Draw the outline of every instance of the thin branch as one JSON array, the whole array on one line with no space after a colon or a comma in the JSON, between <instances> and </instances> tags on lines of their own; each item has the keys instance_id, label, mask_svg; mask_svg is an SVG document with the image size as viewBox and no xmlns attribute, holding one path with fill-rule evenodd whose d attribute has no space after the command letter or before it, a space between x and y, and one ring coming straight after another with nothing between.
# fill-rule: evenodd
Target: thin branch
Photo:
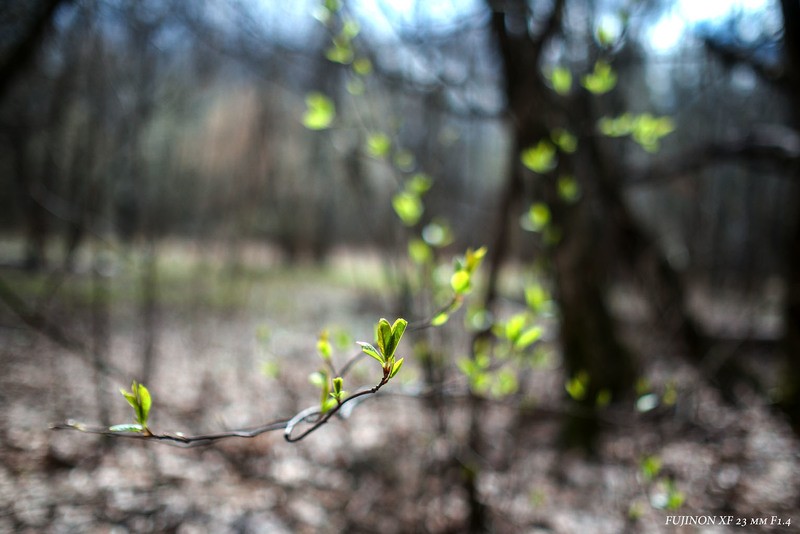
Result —
<instances>
[{"instance_id":1,"label":"thin branch","mask_svg":"<svg viewBox=\"0 0 800 534\"><path fill-rule=\"evenodd\" d=\"M773 164L783 167L800 165L800 133L785 127L774 125L753 130L747 134L721 141L713 141L687 151L681 155L669 159L674 163L660 167L653 167L639 174L624 184L627 188L669 182L690 176L710 166L735 160Z\"/></svg>"},{"instance_id":2,"label":"thin branch","mask_svg":"<svg viewBox=\"0 0 800 534\"><path fill-rule=\"evenodd\" d=\"M296 442L303 439L327 423L348 404L367 396L374 395L390 380L386 371L381 381L374 387L354 393L323 414L317 406L306 408L291 418L275 420L255 427L228 430L216 433L201 434L190 436L179 433L154 433L148 430L144 432L115 432L106 427L88 425L72 420L49 426L54 430L70 430L116 438L125 438L138 440L153 441L184 448L188 448L206 445L228 438L253 438L271 431L284 430L284 436L287 442ZM297 435L292 435L296 427L303 423L313 423L310 427Z\"/></svg>"},{"instance_id":3,"label":"thin branch","mask_svg":"<svg viewBox=\"0 0 800 534\"><path fill-rule=\"evenodd\" d=\"M772 66L757 60L748 50L723 44L710 38L705 38L703 42L707 50L720 59L724 65L728 65L743 64L749 67L763 79L785 89L788 78L782 65Z\"/></svg>"}]
</instances>

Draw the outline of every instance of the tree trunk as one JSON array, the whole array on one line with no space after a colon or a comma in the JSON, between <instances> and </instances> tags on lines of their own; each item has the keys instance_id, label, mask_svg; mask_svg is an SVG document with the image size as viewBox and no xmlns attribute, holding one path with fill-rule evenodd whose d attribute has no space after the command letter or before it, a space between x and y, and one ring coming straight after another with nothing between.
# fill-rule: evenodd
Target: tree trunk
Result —
<instances>
[{"instance_id":1,"label":"tree trunk","mask_svg":"<svg viewBox=\"0 0 800 534\"><path fill-rule=\"evenodd\" d=\"M606 285L608 281L608 263L601 260L611 252L603 249L598 234L605 235L603 219L592 212L599 204L588 198L570 207L559 200L554 176L539 177L538 195L551 207L553 225L561 232L561 237L549 250L561 318L560 332L566 376L570 378L580 375L586 375L586 391L565 422L563 437L566 445L591 449L599 429L595 408L598 395L606 390L614 399L623 397L632 390L636 372L632 357L619 340L614 328L614 321L605 302ZM542 51L548 40L560 30L560 19L564 1L555 2L549 23L536 40L531 39L527 32L513 33L508 28L527 27L526 3L521 2L504 5L505 11L494 11L493 26L504 71L509 115L512 123L515 149L508 189L514 190L515 173L520 172L519 154L524 149L549 136L551 130L572 120L553 103L553 95L541 76L539 62ZM584 174L578 178L581 183L590 184L592 180L585 165L576 167ZM576 155L576 160L587 157L585 153Z\"/></svg>"},{"instance_id":2,"label":"tree trunk","mask_svg":"<svg viewBox=\"0 0 800 534\"><path fill-rule=\"evenodd\" d=\"M800 170L795 167L794 176L796 199L794 213L795 217L793 229L788 245L789 254L787 260L787 291L784 318L785 319L783 344L787 360L787 370L781 402L796 432L800 434L800 185ZM787 78L791 98L794 128L800 131L800 0L780 0L784 22L784 44Z\"/></svg>"}]
</instances>

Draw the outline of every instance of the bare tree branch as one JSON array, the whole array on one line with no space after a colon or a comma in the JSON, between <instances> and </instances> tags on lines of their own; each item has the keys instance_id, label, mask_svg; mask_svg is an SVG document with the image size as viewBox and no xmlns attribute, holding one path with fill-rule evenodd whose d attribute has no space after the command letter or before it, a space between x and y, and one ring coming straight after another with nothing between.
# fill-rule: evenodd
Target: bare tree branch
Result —
<instances>
[{"instance_id":1,"label":"bare tree branch","mask_svg":"<svg viewBox=\"0 0 800 534\"><path fill-rule=\"evenodd\" d=\"M720 141L712 141L688 150L683 154L670 159L671 164L659 167L652 167L638 174L624 184L627 188L669 182L688 177L710 166L735 160L776 165L783 167L790 167L800 165L800 134L792 129L778 125L771 125L755 129L748 133ZM791 179L791 174L781 175Z\"/></svg>"}]
</instances>

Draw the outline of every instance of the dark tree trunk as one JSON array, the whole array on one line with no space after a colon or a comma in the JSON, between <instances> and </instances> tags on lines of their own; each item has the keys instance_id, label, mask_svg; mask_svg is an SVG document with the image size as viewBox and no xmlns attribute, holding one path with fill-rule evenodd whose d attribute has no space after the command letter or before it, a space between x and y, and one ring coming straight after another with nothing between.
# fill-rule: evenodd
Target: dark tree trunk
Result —
<instances>
[{"instance_id":1,"label":"dark tree trunk","mask_svg":"<svg viewBox=\"0 0 800 534\"><path fill-rule=\"evenodd\" d=\"M37 6L32 9L33 13L25 28L19 33L20 37L4 51L3 58L0 62L0 102L5 97L9 89L20 75L34 59L59 6L68 0L44 0L39 2ZM12 6L3 6L10 10Z\"/></svg>"},{"instance_id":2,"label":"dark tree trunk","mask_svg":"<svg viewBox=\"0 0 800 534\"><path fill-rule=\"evenodd\" d=\"M788 365L782 401L782 405L789 417L796 432L800 433L800 185L800 170L795 166L794 174L796 199L794 213L795 217L793 231L788 244L787 275L787 289L785 315L785 331L783 343ZM784 43L787 79L792 106L794 128L800 131L800 0L780 0L784 22Z\"/></svg>"},{"instance_id":3,"label":"dark tree trunk","mask_svg":"<svg viewBox=\"0 0 800 534\"><path fill-rule=\"evenodd\" d=\"M566 421L564 435L566 444L588 449L592 447L599 428L595 407L598 394L605 390L615 398L624 397L632 388L636 372L632 357L619 340L605 299L609 263L601 260L612 253L602 249L604 224L596 212L601 203L585 198L576 205L569 206L559 201L554 178L549 176L539 180L539 197L550 205L553 225L561 232L561 238L549 248L561 318L560 331L565 369L568 378L584 373L588 378L586 394ZM549 38L559 31L563 0L554 4L549 23L536 40L531 38L526 31L514 32L514 28L527 28L525 2L505 3L495 11L492 22L505 78L509 117L512 123L515 149L508 183L506 200L519 191L520 151L550 136L551 129L561 126L571 120L553 101L553 95L540 74L540 55ZM583 146L572 162L579 173L579 182L590 184L593 180L587 165L581 165L579 160L588 158ZM500 248L489 267L494 271L498 255L504 254L505 240L500 240ZM490 282L489 297L494 295Z\"/></svg>"}]
</instances>

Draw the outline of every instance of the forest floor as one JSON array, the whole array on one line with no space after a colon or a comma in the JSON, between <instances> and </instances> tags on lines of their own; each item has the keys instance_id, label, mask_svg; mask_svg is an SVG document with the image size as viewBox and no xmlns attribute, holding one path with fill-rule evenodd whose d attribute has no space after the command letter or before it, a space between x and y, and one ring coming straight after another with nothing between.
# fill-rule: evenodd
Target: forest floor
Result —
<instances>
[{"instance_id":1,"label":"forest floor","mask_svg":"<svg viewBox=\"0 0 800 534\"><path fill-rule=\"evenodd\" d=\"M321 365L316 353L316 334L328 327L341 344L333 356L341 363L358 350L353 340L371 340L377 318L394 316L392 292L384 289L384 271L375 256L350 253L333 257L325 266L284 266L246 250L234 266L208 261L192 247L160 249L154 306L148 306L141 290L142 256L104 262L103 277L78 268L76 273L32 276L10 268L0 271L3 281L84 348L72 351L25 324L5 305L0 310L0 532L176 532L180 533L381 532L465 532L471 511L470 479L490 532L591 533L800 532L800 450L798 440L764 394L745 385L735 386L736 403L726 402L706 376L684 360L668 339L634 313L625 321L626 338L642 356L643 379L641 404L608 407L597 453L592 457L560 448L558 428L565 409L563 378L556 355L527 369L519 395L478 403L481 450L466 448L470 408L464 379L451 365L446 396L436 399L412 394L423 373L408 347L431 332L409 332L403 342L407 363L395 383L355 409L347 420L335 420L296 444L285 442L281 431L189 449L155 443L52 430L49 425L71 419L87 423L131 423L131 411L118 389L145 375L154 401L150 424L157 431L191 434L246 427L289 416L319 401L307 376ZM465 354L458 316L442 329L446 356ZM362 362L348 379L348 388L376 383L380 372L371 360ZM773 354L752 350L745 361L769 379L779 369ZM95 374L93 353L109 363L109 374ZM155 363L143 372L143 355L150 343ZM677 526L687 520L700 525Z\"/></svg>"}]
</instances>

